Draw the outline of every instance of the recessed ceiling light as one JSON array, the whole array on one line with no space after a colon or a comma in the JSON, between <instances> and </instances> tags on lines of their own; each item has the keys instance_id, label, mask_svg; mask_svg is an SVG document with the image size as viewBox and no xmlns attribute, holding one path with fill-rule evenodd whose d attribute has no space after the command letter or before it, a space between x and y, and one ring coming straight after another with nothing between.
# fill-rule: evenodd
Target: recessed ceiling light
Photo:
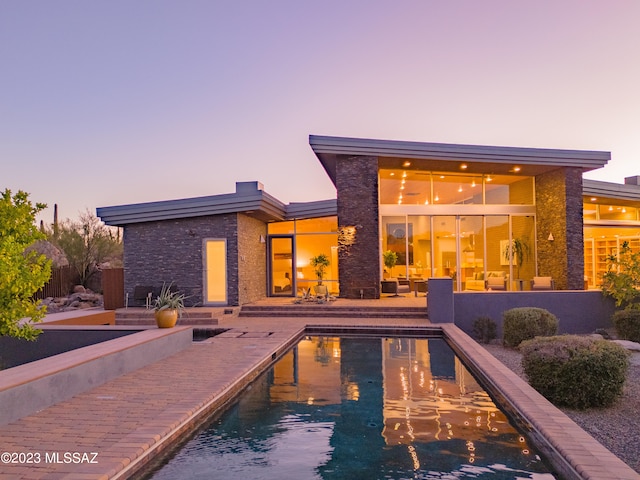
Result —
<instances>
[{"instance_id":1,"label":"recessed ceiling light","mask_svg":"<svg viewBox=\"0 0 640 480\"><path fill-rule=\"evenodd\" d=\"M403 166L406 167L410 166L411 164L411 162L409 161L405 161L404 163L403 161Z\"/></svg>"},{"instance_id":2,"label":"recessed ceiling light","mask_svg":"<svg viewBox=\"0 0 640 480\"><path fill-rule=\"evenodd\" d=\"M597 200L597 198L595 197L591 197L590 201L592 202L596 202Z\"/></svg>"},{"instance_id":3,"label":"recessed ceiling light","mask_svg":"<svg viewBox=\"0 0 640 480\"><path fill-rule=\"evenodd\" d=\"M391 172L390 175L391 176L395 176L395 172Z\"/></svg>"},{"instance_id":4,"label":"recessed ceiling light","mask_svg":"<svg viewBox=\"0 0 640 480\"><path fill-rule=\"evenodd\" d=\"M468 165L463 163L463 164L460 165L460 167L463 171L464 170L468 168Z\"/></svg>"},{"instance_id":5,"label":"recessed ceiling light","mask_svg":"<svg viewBox=\"0 0 640 480\"><path fill-rule=\"evenodd\" d=\"M521 168L522 167L516 166L514 166L513 171L516 172L520 172Z\"/></svg>"}]
</instances>

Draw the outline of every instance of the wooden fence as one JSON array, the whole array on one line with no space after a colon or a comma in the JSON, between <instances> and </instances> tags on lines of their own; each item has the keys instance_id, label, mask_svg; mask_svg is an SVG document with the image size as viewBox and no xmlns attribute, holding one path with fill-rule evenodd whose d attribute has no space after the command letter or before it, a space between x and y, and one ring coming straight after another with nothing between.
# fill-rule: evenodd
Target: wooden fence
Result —
<instances>
[{"instance_id":1,"label":"wooden fence","mask_svg":"<svg viewBox=\"0 0 640 480\"><path fill-rule=\"evenodd\" d=\"M125 306L124 283L124 272L123 268L115 268L111 269L106 269L102 270L102 285L104 304L104 310L114 310Z\"/></svg>"},{"instance_id":2,"label":"wooden fence","mask_svg":"<svg viewBox=\"0 0 640 480\"><path fill-rule=\"evenodd\" d=\"M69 295L72 283L72 274L70 266L65 266L63 267L58 267L52 268L51 277L49 281L39 291L34 294L34 299L44 299L48 297L61 297Z\"/></svg>"}]
</instances>

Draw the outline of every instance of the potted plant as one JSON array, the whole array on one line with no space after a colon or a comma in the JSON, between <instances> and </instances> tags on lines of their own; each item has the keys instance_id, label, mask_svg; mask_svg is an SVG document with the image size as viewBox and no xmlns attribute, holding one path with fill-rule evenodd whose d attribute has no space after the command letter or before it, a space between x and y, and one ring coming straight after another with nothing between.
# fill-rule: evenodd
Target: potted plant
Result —
<instances>
[{"instance_id":1,"label":"potted plant","mask_svg":"<svg viewBox=\"0 0 640 480\"><path fill-rule=\"evenodd\" d=\"M314 269L318 282L314 289L316 296L321 296L325 297L328 296L328 290L326 286L322 285L322 281L325 273L326 268L331 264L326 254L320 254L310 259L310 264Z\"/></svg>"},{"instance_id":2,"label":"potted plant","mask_svg":"<svg viewBox=\"0 0 640 480\"><path fill-rule=\"evenodd\" d=\"M158 328L170 328L174 327L179 317L181 317L184 306L185 295L178 292L172 289L172 284L168 285L164 284L160 293L155 299L153 303L155 317Z\"/></svg>"},{"instance_id":3,"label":"potted plant","mask_svg":"<svg viewBox=\"0 0 640 480\"><path fill-rule=\"evenodd\" d=\"M396 265L398 257L396 252L390 251L392 250L388 250L384 252L383 253L383 262L385 266L389 271L389 275L392 275L392 270L395 265Z\"/></svg>"},{"instance_id":4,"label":"potted plant","mask_svg":"<svg viewBox=\"0 0 640 480\"><path fill-rule=\"evenodd\" d=\"M514 238L511 245L507 245L503 254L506 260L507 259L513 258L516 268L516 274L517 278L521 278L520 277L519 271L524 262L529 260L530 254L530 248L526 238Z\"/></svg>"},{"instance_id":5,"label":"potted plant","mask_svg":"<svg viewBox=\"0 0 640 480\"><path fill-rule=\"evenodd\" d=\"M325 273L325 269L331 264L326 254L320 254L310 259L310 264L315 270L315 274L318 280L318 285L322 285L322 281Z\"/></svg>"}]
</instances>

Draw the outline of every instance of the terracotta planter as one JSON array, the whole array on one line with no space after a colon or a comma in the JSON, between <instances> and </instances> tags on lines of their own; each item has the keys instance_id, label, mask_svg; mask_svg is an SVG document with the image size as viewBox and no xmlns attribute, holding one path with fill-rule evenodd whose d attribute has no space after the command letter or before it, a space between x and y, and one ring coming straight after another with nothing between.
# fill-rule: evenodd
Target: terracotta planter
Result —
<instances>
[{"instance_id":1,"label":"terracotta planter","mask_svg":"<svg viewBox=\"0 0 640 480\"><path fill-rule=\"evenodd\" d=\"M178 310L159 310L155 312L155 317L158 328L171 328L175 326L178 318Z\"/></svg>"}]
</instances>

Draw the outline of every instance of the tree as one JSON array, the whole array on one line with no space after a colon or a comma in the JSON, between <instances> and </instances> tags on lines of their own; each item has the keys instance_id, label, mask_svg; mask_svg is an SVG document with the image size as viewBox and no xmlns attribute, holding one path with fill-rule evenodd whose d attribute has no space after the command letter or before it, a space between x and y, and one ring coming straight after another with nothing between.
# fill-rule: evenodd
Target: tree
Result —
<instances>
[{"instance_id":1,"label":"tree","mask_svg":"<svg viewBox=\"0 0 640 480\"><path fill-rule=\"evenodd\" d=\"M81 285L86 286L90 280L99 270L99 266L106 261L122 257L122 244L118 235L87 210L79 216L79 220L73 221L68 219L58 225L49 235L49 240L63 250L71 267L75 272Z\"/></svg>"},{"instance_id":2,"label":"tree","mask_svg":"<svg viewBox=\"0 0 640 480\"><path fill-rule=\"evenodd\" d=\"M9 189L5 189L0 198L0 334L34 341L40 332L31 325L42 320L46 312L46 308L40 302L33 299L33 295L49 280L51 273L50 261L43 255L28 248L35 242L45 237L38 229L35 222L35 215L47 206L40 203L32 204L26 192L18 191L14 196ZM22 320L30 317L30 321Z\"/></svg>"},{"instance_id":3,"label":"tree","mask_svg":"<svg viewBox=\"0 0 640 480\"><path fill-rule=\"evenodd\" d=\"M615 301L616 306L625 309L640 309L640 263L640 251L632 251L627 241L623 241L619 252L607 256L607 271L603 274L601 287L604 295L612 297Z\"/></svg>"}]
</instances>

